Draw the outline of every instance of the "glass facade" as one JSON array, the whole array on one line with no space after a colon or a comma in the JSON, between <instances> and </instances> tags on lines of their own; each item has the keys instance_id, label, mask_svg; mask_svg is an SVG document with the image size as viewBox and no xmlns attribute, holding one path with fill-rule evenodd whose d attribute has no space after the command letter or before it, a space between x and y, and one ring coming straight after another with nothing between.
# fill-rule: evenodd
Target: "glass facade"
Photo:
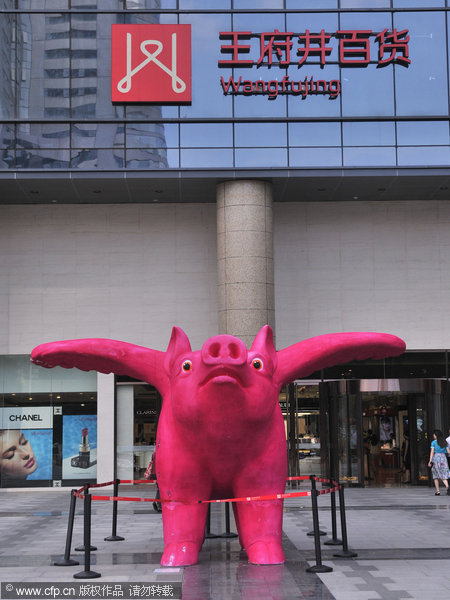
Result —
<instances>
[{"instance_id":1,"label":"glass facade","mask_svg":"<svg viewBox=\"0 0 450 600\"><path fill-rule=\"evenodd\" d=\"M450 158L448 55L449 42L448 1L360 0L320 0L300 2L289 0L216 0L212 2L191 0L0 0L0 71L0 170L170 170L189 169L352 167L398 167L449 166ZM192 33L192 103L181 105L111 103L111 28L112 24L190 24Z\"/></svg>"}]
</instances>

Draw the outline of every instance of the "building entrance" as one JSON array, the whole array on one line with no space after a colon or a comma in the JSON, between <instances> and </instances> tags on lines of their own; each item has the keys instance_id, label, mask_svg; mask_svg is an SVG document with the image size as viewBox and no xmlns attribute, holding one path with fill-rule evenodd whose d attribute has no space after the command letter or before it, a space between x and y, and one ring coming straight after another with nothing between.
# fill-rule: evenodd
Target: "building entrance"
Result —
<instances>
[{"instance_id":1,"label":"building entrance","mask_svg":"<svg viewBox=\"0 0 450 600\"><path fill-rule=\"evenodd\" d=\"M446 380L434 379L369 379L365 380L343 380L315 382L299 380L287 388L286 395L286 424L289 454L289 470L291 475L315 473L336 478L351 485L366 486L385 486L409 484L428 484L430 475L427 465L433 429L438 428L447 431L449 422L448 407L449 388ZM305 451L305 442L310 446L310 452Z\"/></svg>"}]
</instances>

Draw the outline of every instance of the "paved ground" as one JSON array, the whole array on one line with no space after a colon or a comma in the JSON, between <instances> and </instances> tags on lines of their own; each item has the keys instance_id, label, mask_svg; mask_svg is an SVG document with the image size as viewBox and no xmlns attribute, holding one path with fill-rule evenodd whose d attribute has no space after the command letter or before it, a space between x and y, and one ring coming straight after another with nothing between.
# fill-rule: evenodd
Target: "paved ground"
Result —
<instances>
[{"instance_id":1,"label":"paved ground","mask_svg":"<svg viewBox=\"0 0 450 600\"><path fill-rule=\"evenodd\" d=\"M450 498L443 494L438 498L430 488L404 486L400 488L346 489L347 521L349 546L359 554L356 558L344 559L332 557L341 547L322 545L322 562L333 568L332 572L318 575L305 572L307 567L315 564L314 539L306 535L313 527L309 498L288 499L285 504L284 527L284 544L287 560L284 566L261 567L249 565L236 539L212 539L205 542L198 565L182 569L161 570L159 563L162 545L161 515L154 512L151 504L119 503L118 533L127 539L120 542L106 542L103 538L111 534L111 504L104 502L93 502L93 526L92 541L99 549L92 554L91 568L102 575L89 583L182 581L183 600L289 600L305 598L327 600L398 600L409 598L420 600L444 595L448 589L448 575L450 567ZM27 490L19 492L0 491L0 582L74 582L73 574L83 570L83 566L57 567L52 564L64 554L70 491L51 491L47 492ZM320 527L330 535L331 526L329 494L319 497ZM213 505L211 532L222 533L225 528L223 505ZM74 547L82 544L83 517L81 504L77 509L74 528ZM124 487L122 495L151 495L149 486L137 486L133 489ZM71 554L83 562L79 551ZM330 539L323 535L322 542Z\"/></svg>"}]
</instances>

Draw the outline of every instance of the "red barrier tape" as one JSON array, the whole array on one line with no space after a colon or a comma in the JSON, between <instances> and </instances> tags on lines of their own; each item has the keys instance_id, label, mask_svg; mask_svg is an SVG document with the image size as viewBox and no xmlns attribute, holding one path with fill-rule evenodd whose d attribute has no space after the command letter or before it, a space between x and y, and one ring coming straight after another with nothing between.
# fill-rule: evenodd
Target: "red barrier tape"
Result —
<instances>
[{"instance_id":1,"label":"red barrier tape","mask_svg":"<svg viewBox=\"0 0 450 600\"><path fill-rule=\"evenodd\" d=\"M226 499L205 500L191 501L155 498L130 497L118 496L103 496L91 495L92 501L124 501L147 502L158 502L162 503L169 502L175 502L183 504L237 502L242 502L272 500L299 497L310 497L312 494L311 490L306 491L277 494ZM322 495L337 491L341 488L338 482L323 478L313 477L316 482L326 483L335 486L322 490L317 490L317 495ZM81 492L83 492L90 487L101 487L115 483L115 481L105 483L85 485L74 492L75 497L82 499L86 496ZM155 480L120 480L120 483L155 483ZM304 480L309 480L310 476L299 476L295 477L288 477L287 481Z\"/></svg>"}]
</instances>

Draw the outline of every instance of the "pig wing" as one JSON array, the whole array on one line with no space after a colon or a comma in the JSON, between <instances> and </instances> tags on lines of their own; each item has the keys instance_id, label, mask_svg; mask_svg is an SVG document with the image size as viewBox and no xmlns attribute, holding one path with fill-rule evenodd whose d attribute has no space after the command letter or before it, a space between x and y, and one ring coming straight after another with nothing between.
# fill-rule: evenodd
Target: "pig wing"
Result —
<instances>
[{"instance_id":1,"label":"pig wing","mask_svg":"<svg viewBox=\"0 0 450 600\"><path fill-rule=\"evenodd\" d=\"M406 348L405 341L393 335L381 333L359 332L351 332L322 335L305 340L277 352L278 366L274 376L279 384L285 384L299 378L305 377L317 370L355 360L379 359L402 354Z\"/></svg>"},{"instance_id":2,"label":"pig wing","mask_svg":"<svg viewBox=\"0 0 450 600\"><path fill-rule=\"evenodd\" d=\"M46 343L38 346L32 351L31 360L35 364L48 368L59 366L66 368L77 368L84 371L95 370L105 374L114 373L118 375L126 375L154 385L163 395L168 385L168 379L163 368L165 353L147 348L120 341L96 338L71 340Z\"/></svg>"}]
</instances>

